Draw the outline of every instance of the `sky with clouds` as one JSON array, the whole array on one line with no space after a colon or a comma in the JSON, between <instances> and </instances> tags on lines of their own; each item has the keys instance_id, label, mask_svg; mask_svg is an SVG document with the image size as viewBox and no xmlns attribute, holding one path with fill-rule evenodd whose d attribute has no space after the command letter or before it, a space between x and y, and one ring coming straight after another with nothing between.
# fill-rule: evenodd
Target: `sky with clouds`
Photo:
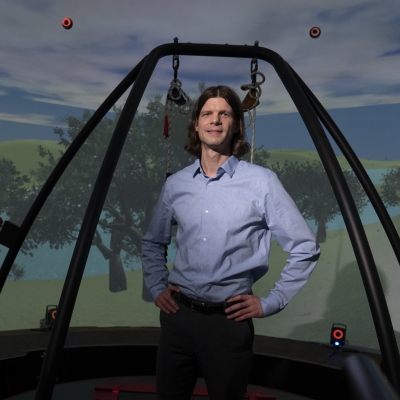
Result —
<instances>
[{"instance_id":1,"label":"sky with clouds","mask_svg":"<svg viewBox=\"0 0 400 400\"><path fill-rule=\"evenodd\" d=\"M160 44L171 42L177 36L180 42L245 44L252 45L257 39L261 45L277 52L297 71L327 109L400 104L400 4L397 0L279 0L213 0L192 1L184 0L113 0L60 1L52 0L1 0L0 11L0 137L4 128L9 130L12 122L40 127L62 126L61 116L69 115L83 108L96 109L123 78L147 53ZM222 83L233 86L240 93L240 84L249 82L250 60L189 57L181 57L179 75L187 92L197 94L199 81L205 81L207 85ZM261 103L258 109L258 115L294 113L295 108L271 66L261 61L259 68L266 76ZM147 102L156 93L165 93L172 78L171 58L160 60L139 109L144 110ZM309 30L314 26L321 27L322 33L318 39L310 39ZM65 31L60 23L65 16L73 20L73 28Z\"/></svg>"}]
</instances>

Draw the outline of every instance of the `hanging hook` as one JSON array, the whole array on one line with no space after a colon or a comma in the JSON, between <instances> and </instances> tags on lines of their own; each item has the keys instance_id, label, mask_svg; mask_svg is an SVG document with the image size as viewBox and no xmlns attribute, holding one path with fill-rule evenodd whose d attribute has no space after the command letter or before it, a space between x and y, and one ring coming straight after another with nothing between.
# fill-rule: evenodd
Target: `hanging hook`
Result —
<instances>
[{"instance_id":1,"label":"hanging hook","mask_svg":"<svg viewBox=\"0 0 400 400\"><path fill-rule=\"evenodd\" d=\"M253 59L251 61L251 72L252 84L255 85L256 83L256 76L255 72L259 71L258 70L258 60L256 56L254 55ZM258 48L259 41L257 39L254 44L254 48Z\"/></svg>"},{"instance_id":2,"label":"hanging hook","mask_svg":"<svg viewBox=\"0 0 400 400\"><path fill-rule=\"evenodd\" d=\"M177 78L178 76L178 71L180 63L178 54L175 54L172 59L172 65L174 72L174 77L173 81L174 85L173 86L171 81L171 87L167 96L167 99L172 101L179 106L184 106L182 105L186 104L186 100L182 94L180 89L181 83ZM176 36L174 39L174 44L178 44L178 39Z\"/></svg>"},{"instance_id":3,"label":"hanging hook","mask_svg":"<svg viewBox=\"0 0 400 400\"><path fill-rule=\"evenodd\" d=\"M172 62L172 66L174 71L174 81L178 80L177 79L177 75L179 67L179 55L174 55L173 58Z\"/></svg>"},{"instance_id":4,"label":"hanging hook","mask_svg":"<svg viewBox=\"0 0 400 400\"><path fill-rule=\"evenodd\" d=\"M247 111L256 107L259 103L259 98L261 95L261 90L260 85L265 81L265 77L262 73L258 72L258 59L254 56L251 62L251 84L240 85L242 90L249 90L245 98L242 103L244 111ZM261 76L262 80L261 82L257 82L257 75ZM255 42L255 47L259 46L258 45L258 41Z\"/></svg>"},{"instance_id":5,"label":"hanging hook","mask_svg":"<svg viewBox=\"0 0 400 400\"><path fill-rule=\"evenodd\" d=\"M178 55L174 55L172 61L172 65L174 72L174 78L172 82L171 83L171 87L168 93L167 98L167 99L172 101L180 107L186 104L186 100L182 93L180 89L181 85L181 83L179 79L177 79L179 66L179 57Z\"/></svg>"},{"instance_id":6,"label":"hanging hook","mask_svg":"<svg viewBox=\"0 0 400 400\"><path fill-rule=\"evenodd\" d=\"M177 54L176 53L173 57L172 61L172 65L174 72L174 80L176 83L177 79L177 74L179 67L179 55ZM173 40L175 45L179 44L178 43L178 39L179 40L176 36ZM173 46L175 47L177 46Z\"/></svg>"},{"instance_id":7,"label":"hanging hook","mask_svg":"<svg viewBox=\"0 0 400 400\"><path fill-rule=\"evenodd\" d=\"M253 58L251 62L251 72L252 84L254 85L256 82L256 74L255 74L258 70L258 62L257 58Z\"/></svg>"},{"instance_id":8,"label":"hanging hook","mask_svg":"<svg viewBox=\"0 0 400 400\"><path fill-rule=\"evenodd\" d=\"M255 56L251 61L251 73L256 72L254 71L258 71L258 60Z\"/></svg>"},{"instance_id":9,"label":"hanging hook","mask_svg":"<svg viewBox=\"0 0 400 400\"><path fill-rule=\"evenodd\" d=\"M174 54L172 60L172 65L174 72L174 78L171 82L166 98L163 136L168 140L167 167L166 178L171 175L170 169L172 149L171 134L172 116L173 104L177 104L180 114L186 114L190 111L192 104L189 97L183 90L181 81L177 78L180 61L179 60L179 54ZM176 53L178 53L177 48L178 38L174 37L174 42Z\"/></svg>"},{"instance_id":10,"label":"hanging hook","mask_svg":"<svg viewBox=\"0 0 400 400\"><path fill-rule=\"evenodd\" d=\"M249 116L249 122L246 126L246 130L252 124L252 138L251 145L250 162L253 163L255 140L256 111L256 106L258 106L262 91L261 88L261 84L265 82L265 77L262 73L258 71L258 62L257 55L258 41L255 41L254 46L254 51L250 66L251 66L251 73L250 77L252 82L249 84L240 85L242 90L248 91L242 103L243 111L247 111ZM257 81L257 75L260 75L262 81Z\"/></svg>"}]
</instances>

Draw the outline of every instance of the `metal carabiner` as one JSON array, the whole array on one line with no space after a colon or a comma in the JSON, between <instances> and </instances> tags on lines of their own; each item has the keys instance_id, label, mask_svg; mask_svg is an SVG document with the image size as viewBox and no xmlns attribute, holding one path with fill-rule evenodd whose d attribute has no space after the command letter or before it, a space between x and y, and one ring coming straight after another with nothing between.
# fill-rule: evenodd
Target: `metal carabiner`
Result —
<instances>
[{"instance_id":1,"label":"metal carabiner","mask_svg":"<svg viewBox=\"0 0 400 400\"><path fill-rule=\"evenodd\" d=\"M254 85L256 82L256 78L255 74L258 70L258 62L257 58L254 57L251 62L251 70L252 84Z\"/></svg>"},{"instance_id":2,"label":"metal carabiner","mask_svg":"<svg viewBox=\"0 0 400 400\"><path fill-rule=\"evenodd\" d=\"M179 67L179 55L174 55L173 58L172 62L172 66L174 71L174 81L178 80L177 79L177 74Z\"/></svg>"},{"instance_id":3,"label":"metal carabiner","mask_svg":"<svg viewBox=\"0 0 400 400\"><path fill-rule=\"evenodd\" d=\"M256 78L254 73L258 71L258 60L256 56L254 55L253 59L251 61L251 70L252 84L254 85L256 82ZM255 47L257 48L259 43L259 41L255 41L254 46Z\"/></svg>"}]
</instances>

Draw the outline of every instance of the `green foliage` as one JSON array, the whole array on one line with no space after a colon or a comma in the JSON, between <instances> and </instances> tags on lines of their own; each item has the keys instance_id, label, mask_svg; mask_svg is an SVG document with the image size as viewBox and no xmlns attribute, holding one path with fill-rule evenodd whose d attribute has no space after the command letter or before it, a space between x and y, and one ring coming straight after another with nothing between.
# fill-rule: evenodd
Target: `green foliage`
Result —
<instances>
[{"instance_id":1,"label":"green foliage","mask_svg":"<svg viewBox=\"0 0 400 400\"><path fill-rule=\"evenodd\" d=\"M29 178L25 175L21 175L12 161L1 157L0 162L0 188L1 186L0 195L0 214L5 214L10 217L17 223L21 223L21 215L25 214L22 212L26 210L27 206L26 200L30 197L31 193L27 186L29 183Z\"/></svg>"},{"instance_id":2,"label":"green foliage","mask_svg":"<svg viewBox=\"0 0 400 400\"><path fill-rule=\"evenodd\" d=\"M107 196L93 243L109 263L110 273L110 290L116 292L127 288L123 263L127 266L133 261L137 261L141 252L140 240L148 226L165 177L167 161L167 141L162 137L165 109L163 98L159 94L148 103L146 112L137 114L132 123ZM113 118L105 117L83 146L56 186L37 219L23 248L25 252L46 242L53 248L57 249L76 241L91 193L111 137L123 108L115 107ZM306 219L314 220L318 226L317 240L324 243L326 236L326 226L340 211L323 167L320 161L302 161L286 160L281 163L274 160L273 153L260 148L254 151L254 162L275 171ZM6 189L0 191L0 214L6 215L15 223L20 224L41 185L45 183L64 151L56 152L48 147L38 146L38 153L41 161L32 173L32 184L28 177L19 173L12 161L0 158L0 186ZM192 156L183 151L189 116L175 112L172 123L172 172L176 172L194 161ZM55 133L60 138L58 147L66 150L93 114L86 109L80 118L69 116L64 119L68 129L55 128ZM383 188L385 201L390 205L399 204L400 168L388 172ZM366 204L365 194L353 173L344 171L357 207L360 212ZM104 244L102 232L106 232L110 242ZM200 82L199 89L205 86Z\"/></svg>"},{"instance_id":3,"label":"green foliage","mask_svg":"<svg viewBox=\"0 0 400 400\"><path fill-rule=\"evenodd\" d=\"M198 87L198 91L201 95L202 94L206 87L206 85L205 81L201 81L202 82L199 82Z\"/></svg>"},{"instance_id":4,"label":"green foliage","mask_svg":"<svg viewBox=\"0 0 400 400\"><path fill-rule=\"evenodd\" d=\"M301 163L290 161L285 161L282 166L279 162L268 166L272 170L276 173L278 177L296 204L305 219L314 220L318 227L317 238L318 242L322 243L326 241L326 224L340 214L340 210L323 166L320 161L308 162ZM342 171L345 177L350 189L357 208L360 213L367 203L365 194L354 173L350 171ZM261 155L258 155L257 160L262 160Z\"/></svg>"},{"instance_id":5,"label":"green foliage","mask_svg":"<svg viewBox=\"0 0 400 400\"><path fill-rule=\"evenodd\" d=\"M126 289L125 273L121 262L128 264L133 260L137 261L141 251L140 241L148 226L165 177L167 159L167 144L162 135L165 109L162 99L159 95L148 103L147 111L136 115L130 129L105 202L99 224L102 229L97 229L92 245L97 247L105 259L109 260L110 274L110 290L115 292ZM115 107L114 118L104 118L83 146L53 191L44 208L38 217L32 232L33 241L38 244L48 242L52 248L59 248L76 240L90 196L111 137L123 108ZM193 158L183 151L184 142L188 117L177 113L173 116L172 129L172 169L176 171L193 162ZM70 116L65 118L68 127L66 131L60 128L55 129L61 145L66 149L79 133L91 116L90 111L85 110L80 118ZM38 169L32 172L33 179L41 185L45 182L58 161L49 150L39 146L39 153L43 160ZM109 233L110 243L103 243L102 231Z\"/></svg>"},{"instance_id":6,"label":"green foliage","mask_svg":"<svg viewBox=\"0 0 400 400\"><path fill-rule=\"evenodd\" d=\"M382 179L383 183L381 188L382 192L382 196L383 200L387 206L393 206L400 205L400 168L395 168L387 172L387 174L384 174Z\"/></svg>"},{"instance_id":7,"label":"green foliage","mask_svg":"<svg viewBox=\"0 0 400 400\"><path fill-rule=\"evenodd\" d=\"M320 161L320 158L318 152L313 150L280 149L282 150L269 150L270 159L268 163L273 164L278 162L283 164L286 160L300 163L309 162ZM379 169L400 168L400 159L396 160L381 161L359 158L359 160L365 169ZM344 156L337 156L337 159L342 170L347 170L351 168L348 162Z\"/></svg>"},{"instance_id":8,"label":"green foliage","mask_svg":"<svg viewBox=\"0 0 400 400\"><path fill-rule=\"evenodd\" d=\"M270 159L270 153L266 150L263 149L263 146L259 147L261 148L254 149L253 160L254 164L256 164L262 166L266 168L268 164L267 160ZM248 152L247 157L249 154Z\"/></svg>"},{"instance_id":9,"label":"green foliage","mask_svg":"<svg viewBox=\"0 0 400 400\"><path fill-rule=\"evenodd\" d=\"M24 139L22 140L14 140L6 142L0 142L0 158L5 158L12 161L19 172L24 175L30 176L31 170L36 168L39 161L41 161L40 157L36 149L39 144L48 149L55 155L58 155L60 145L55 141L32 139Z\"/></svg>"},{"instance_id":10,"label":"green foliage","mask_svg":"<svg viewBox=\"0 0 400 400\"><path fill-rule=\"evenodd\" d=\"M12 161L1 157L0 162L0 214L5 219L13 221L16 225L20 225L34 199L34 191L30 187L30 180L26 175L22 175L17 169ZM23 253L32 255L29 250L36 246L28 241L23 244L21 250Z\"/></svg>"},{"instance_id":11,"label":"green foliage","mask_svg":"<svg viewBox=\"0 0 400 400\"><path fill-rule=\"evenodd\" d=\"M20 265L16 263L14 263L11 268L8 278L11 279L13 279L15 281L22 279L25 275L25 267L24 265Z\"/></svg>"}]
</instances>

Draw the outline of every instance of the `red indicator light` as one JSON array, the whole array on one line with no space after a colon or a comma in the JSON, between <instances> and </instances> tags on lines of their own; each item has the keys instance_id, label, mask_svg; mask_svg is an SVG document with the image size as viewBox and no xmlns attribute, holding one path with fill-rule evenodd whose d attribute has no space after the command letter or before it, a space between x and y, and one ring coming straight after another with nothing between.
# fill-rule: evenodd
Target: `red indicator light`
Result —
<instances>
[{"instance_id":1,"label":"red indicator light","mask_svg":"<svg viewBox=\"0 0 400 400\"><path fill-rule=\"evenodd\" d=\"M68 18L64 18L62 21L62 26L66 29L71 29L73 25L73 23L72 19Z\"/></svg>"},{"instance_id":2,"label":"red indicator light","mask_svg":"<svg viewBox=\"0 0 400 400\"><path fill-rule=\"evenodd\" d=\"M344 336L344 332L340 329L335 329L332 333L333 337L338 340L342 339Z\"/></svg>"},{"instance_id":3,"label":"red indicator light","mask_svg":"<svg viewBox=\"0 0 400 400\"><path fill-rule=\"evenodd\" d=\"M314 39L319 37L321 33L321 29L318 27L315 27L311 28L311 29L309 33L311 38L315 38Z\"/></svg>"}]
</instances>

